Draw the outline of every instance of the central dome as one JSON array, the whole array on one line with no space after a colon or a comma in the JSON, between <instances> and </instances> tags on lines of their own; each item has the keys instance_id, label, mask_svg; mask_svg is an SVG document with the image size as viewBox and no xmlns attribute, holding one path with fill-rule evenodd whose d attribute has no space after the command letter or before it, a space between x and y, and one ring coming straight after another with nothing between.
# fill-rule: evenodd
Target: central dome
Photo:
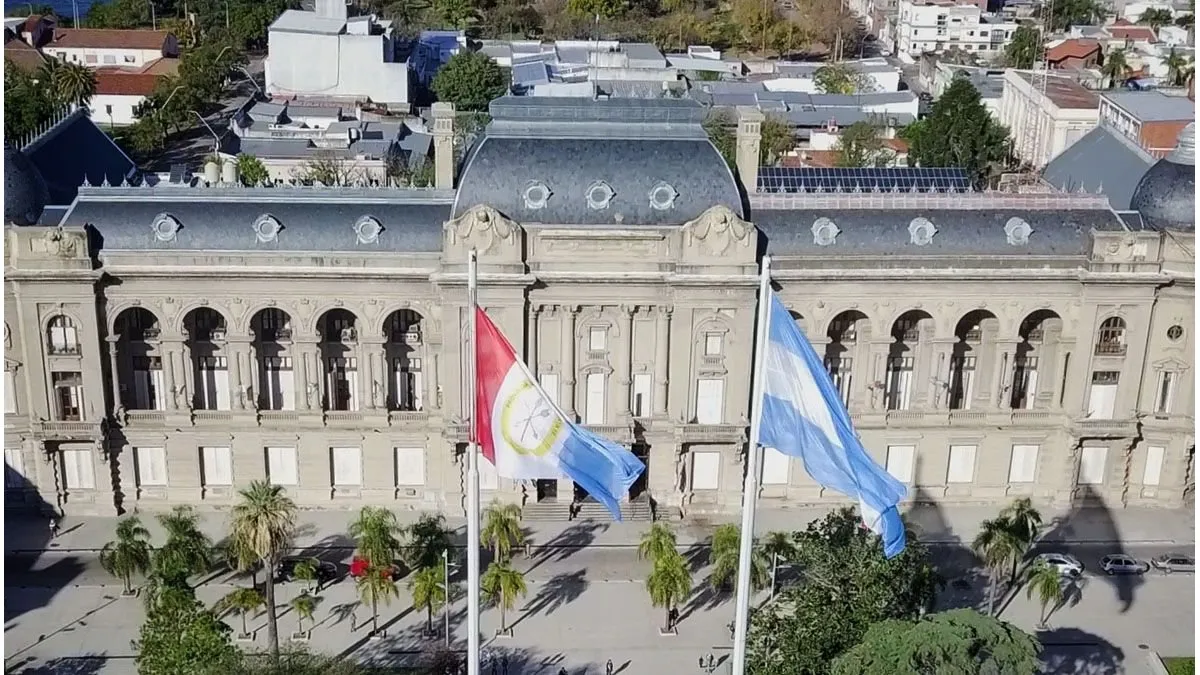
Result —
<instances>
[{"instance_id":1,"label":"central dome","mask_svg":"<svg viewBox=\"0 0 1200 675\"><path fill-rule=\"evenodd\" d=\"M1131 201L1131 208L1139 212L1146 224L1156 229L1195 230L1195 123L1191 122L1180 132L1176 148L1165 158L1156 163L1139 181Z\"/></svg>"},{"instance_id":2,"label":"central dome","mask_svg":"<svg viewBox=\"0 0 1200 675\"><path fill-rule=\"evenodd\" d=\"M48 201L48 189L43 177L27 156L6 142L4 149L4 213L6 223L24 226L37 224Z\"/></svg>"}]
</instances>

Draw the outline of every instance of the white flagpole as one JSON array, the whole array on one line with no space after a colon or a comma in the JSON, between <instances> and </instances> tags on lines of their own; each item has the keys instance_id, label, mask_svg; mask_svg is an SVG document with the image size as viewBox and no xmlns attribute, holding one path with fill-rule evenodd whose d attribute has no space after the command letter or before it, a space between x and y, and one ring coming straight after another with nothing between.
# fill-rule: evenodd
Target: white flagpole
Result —
<instances>
[{"instance_id":1,"label":"white flagpole","mask_svg":"<svg viewBox=\"0 0 1200 675\"><path fill-rule=\"evenodd\" d=\"M473 248L468 255L468 323L469 345L468 371L467 408L470 432L467 450L467 587L468 640L467 645L467 675L480 675L480 518L476 399L477 384L476 359L477 339L476 328L477 286L477 253Z\"/></svg>"},{"instance_id":2,"label":"white flagpole","mask_svg":"<svg viewBox=\"0 0 1200 675\"><path fill-rule=\"evenodd\" d=\"M734 642L731 675L744 675L746 668L746 654L751 586L750 582L754 535L755 512L757 502L761 420L761 403L765 387L764 360L768 342L771 292L770 279L770 258L764 255L760 278L752 386L750 433L746 462L746 473L744 483L739 561L737 571L736 602L734 625Z\"/></svg>"}]
</instances>

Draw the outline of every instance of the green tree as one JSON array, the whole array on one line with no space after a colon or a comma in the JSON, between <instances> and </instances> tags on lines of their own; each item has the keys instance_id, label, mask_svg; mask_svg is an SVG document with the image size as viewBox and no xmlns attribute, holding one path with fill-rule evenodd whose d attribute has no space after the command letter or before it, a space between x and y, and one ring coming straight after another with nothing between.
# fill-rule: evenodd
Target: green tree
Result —
<instances>
[{"instance_id":1,"label":"green tree","mask_svg":"<svg viewBox=\"0 0 1200 675\"><path fill-rule=\"evenodd\" d=\"M492 562L481 578L480 582L482 594L495 604L500 610L501 632L507 632L506 613L514 608L518 600L524 598L527 594L527 586L524 574L514 569L506 562Z\"/></svg>"},{"instance_id":2,"label":"green tree","mask_svg":"<svg viewBox=\"0 0 1200 675\"><path fill-rule=\"evenodd\" d=\"M466 30L472 28L480 22L480 11L471 0L433 0L433 9L444 25L458 30Z\"/></svg>"},{"instance_id":3,"label":"green tree","mask_svg":"<svg viewBox=\"0 0 1200 675\"><path fill-rule=\"evenodd\" d=\"M432 88L439 100L453 102L458 110L486 110L490 101L505 94L508 89L508 75L493 60L483 53L463 50L451 57L433 79Z\"/></svg>"},{"instance_id":4,"label":"green tree","mask_svg":"<svg viewBox=\"0 0 1200 675\"><path fill-rule=\"evenodd\" d=\"M1168 69L1167 79L1169 83L1174 86L1182 86L1186 85L1188 76L1190 76L1190 71L1189 67L1191 63L1185 56L1178 54L1173 46L1163 63Z\"/></svg>"},{"instance_id":5,"label":"green tree","mask_svg":"<svg viewBox=\"0 0 1200 675\"><path fill-rule=\"evenodd\" d=\"M427 632L432 633L433 613L441 609L447 601L447 588L445 582L443 569L435 567L427 567L416 572L409 580L408 587L413 599L413 608L419 611L424 609L427 613Z\"/></svg>"},{"instance_id":6,"label":"green tree","mask_svg":"<svg viewBox=\"0 0 1200 675\"><path fill-rule=\"evenodd\" d=\"M240 153L237 157L237 166L240 179L244 186L255 187L259 186L269 179L269 172L261 160L254 156L244 153Z\"/></svg>"},{"instance_id":7,"label":"green tree","mask_svg":"<svg viewBox=\"0 0 1200 675\"><path fill-rule=\"evenodd\" d=\"M400 537L403 531L398 523L395 514L386 508L366 506L361 509L358 518L350 525L349 533L356 543L356 554L368 562L369 566L384 569L390 568L398 557L401 549Z\"/></svg>"},{"instance_id":8,"label":"green tree","mask_svg":"<svg viewBox=\"0 0 1200 675\"><path fill-rule=\"evenodd\" d=\"M199 530L199 517L190 506L176 506L170 513L158 515L157 519L168 535L166 541L155 553L153 559L153 569L166 584L185 585L190 577L211 571L215 557L213 544L210 538Z\"/></svg>"},{"instance_id":9,"label":"green tree","mask_svg":"<svg viewBox=\"0 0 1200 675\"><path fill-rule=\"evenodd\" d=\"M133 574L146 575L151 566L152 550L147 540L150 535L147 529L141 525L140 519L134 515L122 519L118 522L116 530L116 540L107 543L99 553L99 562L105 571L123 580L125 594L132 594L131 578Z\"/></svg>"},{"instance_id":10,"label":"green tree","mask_svg":"<svg viewBox=\"0 0 1200 675\"><path fill-rule=\"evenodd\" d=\"M1041 608L1039 627L1045 628L1050 614L1062 604L1065 598L1064 585L1064 580L1059 570L1044 562L1038 562L1029 568L1026 575L1026 593L1028 598L1032 598L1036 595Z\"/></svg>"},{"instance_id":11,"label":"green tree","mask_svg":"<svg viewBox=\"0 0 1200 675\"><path fill-rule=\"evenodd\" d=\"M625 0L568 0L568 7L572 13L578 16L590 18L596 16L606 19L613 19L622 15L628 6Z\"/></svg>"},{"instance_id":12,"label":"green tree","mask_svg":"<svg viewBox=\"0 0 1200 675\"><path fill-rule=\"evenodd\" d=\"M729 589L736 580L738 572L741 541L740 527L733 524L726 524L718 527L714 532L710 541L710 554L709 563L712 567L709 577L710 583L715 590ZM766 588L770 582L770 562L764 549L758 546L756 540L752 551L750 580L752 589L756 591Z\"/></svg>"},{"instance_id":13,"label":"green tree","mask_svg":"<svg viewBox=\"0 0 1200 675\"><path fill-rule=\"evenodd\" d=\"M873 79L864 73L851 66L839 63L824 66L816 70L813 76L814 84L821 93L828 94L844 94L869 93L874 91L875 87Z\"/></svg>"},{"instance_id":14,"label":"green tree","mask_svg":"<svg viewBox=\"0 0 1200 675\"><path fill-rule=\"evenodd\" d=\"M661 608L665 611L664 632L672 630L671 615L673 609L690 595L692 588L692 580L687 561L673 548L649 559L652 561L652 570L646 579L646 587L653 607Z\"/></svg>"},{"instance_id":15,"label":"green tree","mask_svg":"<svg viewBox=\"0 0 1200 675\"><path fill-rule=\"evenodd\" d=\"M332 656L307 652L302 650L291 649L281 654L279 661L257 658L253 655L246 655L230 670L220 675L384 675L384 669L359 664L352 657Z\"/></svg>"},{"instance_id":16,"label":"green tree","mask_svg":"<svg viewBox=\"0 0 1200 675\"><path fill-rule=\"evenodd\" d=\"M242 635L249 635L246 615L264 606L265 600L260 592L252 588L237 588L226 595L218 601L214 607L214 612L219 616L227 612L240 615L243 627Z\"/></svg>"},{"instance_id":17,"label":"green tree","mask_svg":"<svg viewBox=\"0 0 1200 675\"><path fill-rule=\"evenodd\" d=\"M676 535L668 524L664 522L656 522L642 535L638 547L638 553L639 559L646 559L653 563L658 559L665 558L678 553Z\"/></svg>"},{"instance_id":18,"label":"green tree","mask_svg":"<svg viewBox=\"0 0 1200 675\"><path fill-rule=\"evenodd\" d=\"M495 500L484 512L484 522L481 531L481 540L492 547L495 561L506 561L510 559L513 549L523 544L524 540L524 533L521 527L521 510L519 505L511 503L504 505Z\"/></svg>"},{"instance_id":19,"label":"green tree","mask_svg":"<svg viewBox=\"0 0 1200 675\"><path fill-rule=\"evenodd\" d=\"M787 532L777 531L768 532L762 544L762 550L770 566L771 574L772 598L776 590L776 572L779 564L793 561L797 553L796 547L791 535Z\"/></svg>"},{"instance_id":20,"label":"green tree","mask_svg":"<svg viewBox=\"0 0 1200 675\"><path fill-rule=\"evenodd\" d=\"M1195 17L1194 13L1187 13L1179 16L1174 20L1175 25L1188 29L1194 28L1195 22Z\"/></svg>"},{"instance_id":21,"label":"green tree","mask_svg":"<svg viewBox=\"0 0 1200 675\"><path fill-rule=\"evenodd\" d=\"M1107 5L1100 0L1056 0L1051 7L1051 20L1049 30L1054 31L1061 31L1076 25L1088 25L1096 23L1102 23L1107 14Z\"/></svg>"},{"instance_id":22,"label":"green tree","mask_svg":"<svg viewBox=\"0 0 1200 675\"><path fill-rule=\"evenodd\" d=\"M1101 73L1107 79L1109 88L1115 87L1123 82L1127 75L1130 69L1126 57L1124 49L1112 49L1104 58L1104 62L1101 67Z\"/></svg>"},{"instance_id":23,"label":"green tree","mask_svg":"<svg viewBox=\"0 0 1200 675\"><path fill-rule=\"evenodd\" d=\"M732 129L736 125L736 121L730 112L722 110L711 110L703 122L703 127L711 141L732 171L736 172L736 136Z\"/></svg>"},{"instance_id":24,"label":"green tree","mask_svg":"<svg viewBox=\"0 0 1200 675\"><path fill-rule=\"evenodd\" d=\"M1030 25L1020 25L1014 32L1010 43L1005 47L1004 60L1005 65L1012 68L1025 69L1031 69L1038 60L1041 50L1041 37L1038 27Z\"/></svg>"},{"instance_id":25,"label":"green tree","mask_svg":"<svg viewBox=\"0 0 1200 675\"><path fill-rule=\"evenodd\" d=\"M955 79L935 103L929 116L906 127L904 136L909 142L908 162L910 166L963 168L978 189L984 187L991 176L998 172L1007 160L1010 142L1007 128L998 123L982 104L979 93L970 82L964 79Z\"/></svg>"},{"instance_id":26,"label":"green tree","mask_svg":"<svg viewBox=\"0 0 1200 675\"><path fill-rule=\"evenodd\" d=\"M1034 507L1030 498L1022 497L1014 500L1000 512L1000 516L1008 521L1012 526L1014 534L1023 547L1022 555L1028 552L1038 540L1042 529L1042 517L1039 511ZM1016 571L1015 566L1012 572L1015 577Z\"/></svg>"},{"instance_id":27,"label":"green tree","mask_svg":"<svg viewBox=\"0 0 1200 675\"><path fill-rule=\"evenodd\" d=\"M420 569L428 567L440 567L443 563L443 552L450 552L452 532L445 524L445 518L440 514L423 514L417 521L406 529L407 543L401 554L408 569Z\"/></svg>"},{"instance_id":28,"label":"green tree","mask_svg":"<svg viewBox=\"0 0 1200 675\"><path fill-rule=\"evenodd\" d=\"M86 107L95 95L98 83L94 70L82 64L66 63L56 70L53 84L58 100L63 103Z\"/></svg>"},{"instance_id":29,"label":"green tree","mask_svg":"<svg viewBox=\"0 0 1200 675\"><path fill-rule=\"evenodd\" d=\"M386 5L382 12L383 16L396 22L401 26L415 26L426 11L430 9L431 3L427 0L397 0Z\"/></svg>"},{"instance_id":30,"label":"green tree","mask_svg":"<svg viewBox=\"0 0 1200 675\"><path fill-rule=\"evenodd\" d=\"M980 529L972 543L972 548L989 570L990 581L989 586L989 614L996 615L996 591L1000 576L1009 571L1011 566L1017 564L1024 552L1025 547L1018 534L1015 525L1007 518L1002 516L995 519L986 520L981 524Z\"/></svg>"},{"instance_id":31,"label":"green tree","mask_svg":"<svg viewBox=\"0 0 1200 675\"><path fill-rule=\"evenodd\" d=\"M786 118L772 114L765 116L760 128L761 132L760 150L759 157L760 165L772 166L777 164L786 153L794 149L797 143L796 138Z\"/></svg>"},{"instance_id":32,"label":"green tree","mask_svg":"<svg viewBox=\"0 0 1200 675\"><path fill-rule=\"evenodd\" d=\"M238 653L229 640L231 629L200 603L189 589L171 587L163 591L148 609L146 618L141 627L137 647L136 665L139 675L178 675L182 673L212 675L228 673L238 662Z\"/></svg>"},{"instance_id":33,"label":"green tree","mask_svg":"<svg viewBox=\"0 0 1200 675\"><path fill-rule=\"evenodd\" d=\"M833 664L832 675L923 675L927 673L966 675L988 675L994 673L1033 673L1037 671L1040 646L1035 637L1009 624L970 609L958 609L928 615L918 622L890 619L873 624L866 632L863 641L838 658Z\"/></svg>"},{"instance_id":34,"label":"green tree","mask_svg":"<svg viewBox=\"0 0 1200 675\"><path fill-rule=\"evenodd\" d=\"M292 571L295 578L304 582L305 586L304 593L314 590L317 585L319 562L316 558L308 558L297 563Z\"/></svg>"},{"instance_id":35,"label":"green tree","mask_svg":"<svg viewBox=\"0 0 1200 675\"><path fill-rule=\"evenodd\" d=\"M879 538L861 526L860 517L849 507L831 513L794 536L796 551L793 564L803 573L803 581L782 591L775 601L752 613L748 641L748 671L754 675L779 675L797 673L820 675L829 674L831 661L858 643L871 624L887 619L917 620L932 607L941 580L931 564L926 547L910 534L904 552L892 559L884 558Z\"/></svg>"},{"instance_id":36,"label":"green tree","mask_svg":"<svg viewBox=\"0 0 1200 675\"><path fill-rule=\"evenodd\" d=\"M841 130L835 148L836 154L836 166L841 167L880 167L888 165L894 158L894 154L889 150L875 125L868 121L858 121Z\"/></svg>"},{"instance_id":37,"label":"green tree","mask_svg":"<svg viewBox=\"0 0 1200 675\"><path fill-rule=\"evenodd\" d=\"M1146 25L1156 32L1160 27L1171 24L1173 20L1173 16L1170 10L1163 8L1149 8L1142 13L1137 20L1139 24Z\"/></svg>"},{"instance_id":38,"label":"green tree","mask_svg":"<svg viewBox=\"0 0 1200 675\"><path fill-rule=\"evenodd\" d=\"M231 516L231 537L248 551L252 551L264 568L266 576L264 587L268 620L268 639L273 659L279 659L279 642L275 591L274 570L281 555L292 543L295 532L296 505L286 494L281 486L271 484L265 481L253 481L250 486L240 492L238 502L234 505Z\"/></svg>"},{"instance_id":39,"label":"green tree","mask_svg":"<svg viewBox=\"0 0 1200 675\"><path fill-rule=\"evenodd\" d=\"M57 101L52 97L50 88L42 85L38 77L21 69L6 61L4 71L4 135L11 139L22 139L38 130L55 115L59 108Z\"/></svg>"},{"instance_id":40,"label":"green tree","mask_svg":"<svg viewBox=\"0 0 1200 675\"><path fill-rule=\"evenodd\" d=\"M297 633L303 633L303 621L313 621L314 612L322 599L318 597L305 592L292 599L289 604L297 616Z\"/></svg>"},{"instance_id":41,"label":"green tree","mask_svg":"<svg viewBox=\"0 0 1200 675\"><path fill-rule=\"evenodd\" d=\"M357 590L361 599L370 606L372 613L372 634L378 633L378 607L380 602L388 606L398 595L398 589L388 567L373 567L369 567L364 574L357 580Z\"/></svg>"}]
</instances>

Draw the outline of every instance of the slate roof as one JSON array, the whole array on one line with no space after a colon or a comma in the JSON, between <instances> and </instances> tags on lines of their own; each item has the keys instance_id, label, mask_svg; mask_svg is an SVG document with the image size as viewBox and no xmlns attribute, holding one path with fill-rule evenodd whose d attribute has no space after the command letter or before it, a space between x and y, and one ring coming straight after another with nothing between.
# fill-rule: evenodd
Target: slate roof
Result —
<instances>
[{"instance_id":1,"label":"slate roof","mask_svg":"<svg viewBox=\"0 0 1200 675\"><path fill-rule=\"evenodd\" d=\"M116 186L137 173L137 167L87 115L87 109L80 109L71 114L47 133L24 149L25 153L39 170L47 183L51 205L68 205L74 200L81 185L99 185L106 181Z\"/></svg>"},{"instance_id":2,"label":"slate roof","mask_svg":"<svg viewBox=\"0 0 1200 675\"><path fill-rule=\"evenodd\" d=\"M1146 173L1155 161L1152 156L1102 123L1050 161L1042 172L1043 179L1054 187L1066 192L1087 191L1106 195L1114 209L1121 210L1128 208L1139 178Z\"/></svg>"},{"instance_id":3,"label":"slate roof","mask_svg":"<svg viewBox=\"0 0 1200 675\"><path fill-rule=\"evenodd\" d=\"M762 209L754 211L753 222L765 235L768 251L776 254L836 256L859 255L906 257L911 256L1084 256L1090 249L1091 229L1118 231L1127 229L1115 212L1103 209L1074 210L986 209L970 210L913 208L909 209ZM921 246L912 243L908 226L917 217L929 219L937 230L929 244ZM840 230L833 244L825 246L815 244L812 226L821 217L831 219ZM1023 219L1032 229L1027 245L1008 244L1005 225L1013 217Z\"/></svg>"},{"instance_id":4,"label":"slate roof","mask_svg":"<svg viewBox=\"0 0 1200 675\"><path fill-rule=\"evenodd\" d=\"M442 228L450 213L450 193L444 191L385 189L221 188L165 186L85 190L62 223L66 226L92 225L102 238L101 250L309 251L368 252L440 252ZM260 243L252 225L263 213L275 217L283 227L273 243ZM376 244L359 244L354 226L362 216L373 216L383 227ZM182 224L173 241L161 242L151 228L159 214L169 214Z\"/></svg>"}]
</instances>

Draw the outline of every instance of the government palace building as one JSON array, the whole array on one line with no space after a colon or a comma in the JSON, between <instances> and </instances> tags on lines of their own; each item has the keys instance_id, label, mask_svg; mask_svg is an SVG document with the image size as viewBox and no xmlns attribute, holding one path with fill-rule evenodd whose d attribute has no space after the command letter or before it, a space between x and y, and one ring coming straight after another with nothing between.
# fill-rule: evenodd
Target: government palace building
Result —
<instances>
[{"instance_id":1,"label":"government palace building","mask_svg":"<svg viewBox=\"0 0 1200 675\"><path fill-rule=\"evenodd\" d=\"M467 256L479 252L479 301L569 418L633 450L648 466L623 508L632 519L739 511L746 454L758 275L762 256L771 255L774 286L823 359L868 451L921 502L988 505L1025 495L1042 505L1182 506L1194 493L1195 125L1186 127L1175 150L1139 179L1130 212L1114 210L1103 194L1054 190L976 191L951 169L787 169L759 166L761 112L740 109L733 172L701 127L707 109L692 100L505 97L491 103L492 121L455 161L455 110L440 102L432 109L435 188L243 186L211 165L202 175L84 186L66 209L47 209L47 180L23 152L5 145L4 309L6 502L9 507L104 515L185 505L224 508L254 479L283 485L301 507L347 509L369 504L405 511L465 512ZM527 516L565 519L578 492L570 480L509 481L482 462L482 499L523 503ZM800 462L765 448L760 503L769 508L843 503L809 478Z\"/></svg>"}]
</instances>

